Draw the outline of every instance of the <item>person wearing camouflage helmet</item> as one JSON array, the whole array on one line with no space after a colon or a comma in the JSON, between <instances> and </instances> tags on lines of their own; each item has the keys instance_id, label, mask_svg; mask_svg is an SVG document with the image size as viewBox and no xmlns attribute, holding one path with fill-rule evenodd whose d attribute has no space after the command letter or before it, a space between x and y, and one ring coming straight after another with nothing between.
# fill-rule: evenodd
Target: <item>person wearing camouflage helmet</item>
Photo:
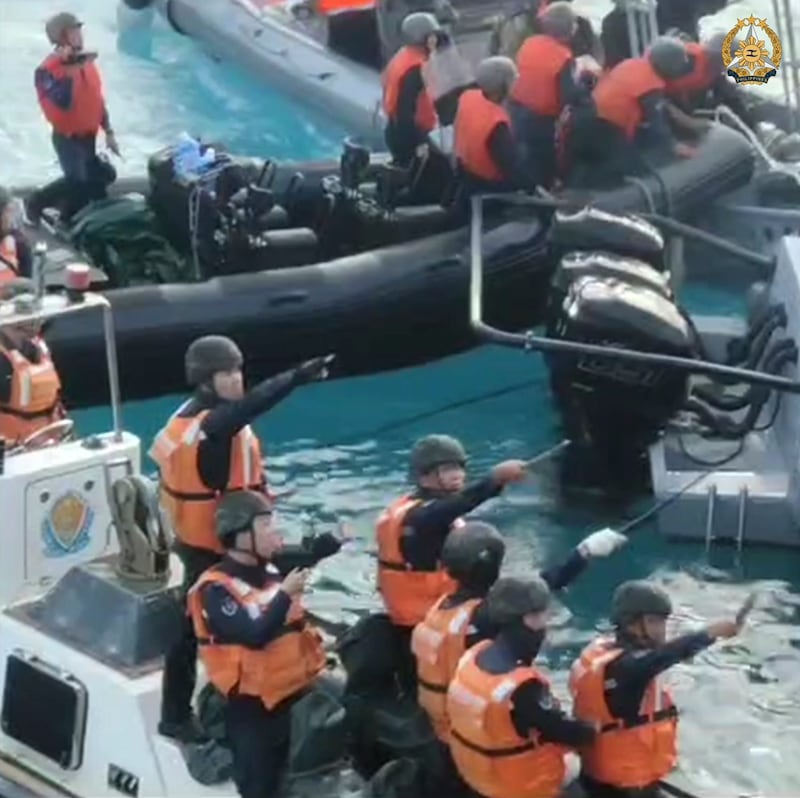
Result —
<instances>
[{"instance_id":1,"label":"person wearing camouflage helmet","mask_svg":"<svg viewBox=\"0 0 800 798\"><path fill-rule=\"evenodd\" d=\"M410 646L412 628L423 619L430 608L453 584L442 568L440 562L443 545L449 530L463 524L461 518L484 502L499 495L507 484L520 481L526 477L525 462L518 460L509 460L495 466L486 477L465 486L467 455L462 443L449 435L427 435L415 442L410 455L409 474L414 489L392 503L379 516L376 529L378 552L377 585L398 640L397 670L401 684L409 691L416 691L416 667ZM365 637L365 644L370 645L369 637Z\"/></svg>"},{"instance_id":2,"label":"person wearing camouflage helmet","mask_svg":"<svg viewBox=\"0 0 800 798\"><path fill-rule=\"evenodd\" d=\"M556 175L555 140L556 121L565 107L582 102L589 92L579 79L571 44L577 27L577 17L570 3L561 0L550 4L541 11L538 18L539 34L527 37L516 56L519 77L511 91L509 110L522 157L534 183L547 188L551 187Z\"/></svg>"},{"instance_id":3,"label":"person wearing camouflage helmet","mask_svg":"<svg viewBox=\"0 0 800 798\"><path fill-rule=\"evenodd\" d=\"M582 780L589 794L616 796L658 794L657 785L676 766L677 711L669 691L658 677L674 665L690 659L719 639L733 637L740 631L746 612L733 620L722 620L708 625L705 629L666 640L666 623L673 610L669 595L657 584L643 580L632 580L619 585L612 597L610 619L615 628L614 634L601 636L587 646L571 668L570 685L575 716L600 728L600 733L592 746L582 751Z\"/></svg>"},{"instance_id":4,"label":"person wearing camouflage helmet","mask_svg":"<svg viewBox=\"0 0 800 798\"><path fill-rule=\"evenodd\" d=\"M389 61L382 75L383 95L383 108L387 121L385 131L386 145L396 164L407 168L415 159L427 156L431 148L430 133L438 124L435 106L425 87L422 67L436 49L444 32L436 17L432 13L414 12L403 18L401 32L405 43Z\"/></svg>"},{"instance_id":5,"label":"person wearing camouflage helmet","mask_svg":"<svg viewBox=\"0 0 800 798\"><path fill-rule=\"evenodd\" d=\"M17 217L17 206L11 193L6 187L0 185L0 286L19 277L28 277L32 274L33 255L32 248L29 241L20 228L19 221Z\"/></svg>"},{"instance_id":6,"label":"person wearing camouflage helmet","mask_svg":"<svg viewBox=\"0 0 800 798\"><path fill-rule=\"evenodd\" d=\"M31 196L28 204L28 217L37 222L44 207L60 205L65 218L73 214L89 201L105 197L110 172L113 180L116 176L112 166L96 155L96 139L100 130L104 130L106 147L116 155L120 153L106 105L100 73L95 62L98 53L85 51L82 31L83 23L73 13L61 12L49 18L45 26L45 32L53 50L36 69L34 79L40 108L52 130L52 142L64 177Z\"/></svg>"},{"instance_id":7,"label":"person wearing camouflage helmet","mask_svg":"<svg viewBox=\"0 0 800 798\"><path fill-rule=\"evenodd\" d=\"M545 636L552 594L546 582L538 577L522 579L505 577L498 580L487 594L486 607L488 619L499 631L494 640L484 640L473 647L460 659L447 693L446 705L451 728L450 747L454 763L463 781L478 794L495 798L510 798L514 796L535 796L539 798L556 798L567 780L566 751L592 743L596 735L596 725L568 717L552 694L548 678L534 663Z\"/></svg>"},{"instance_id":8,"label":"person wearing camouflage helmet","mask_svg":"<svg viewBox=\"0 0 800 798\"><path fill-rule=\"evenodd\" d=\"M200 642L199 653L209 680L225 698L225 730L233 761L233 780L242 798L267 798L277 793L290 751L292 699L309 689L326 664L320 635L306 623L302 597L310 571L295 569L284 576L270 564L284 545L274 522L272 500L262 492L246 491L229 492L219 500L214 514L216 534L225 551L223 558L203 573L187 595L188 615Z\"/></svg>"},{"instance_id":9,"label":"person wearing camouflage helmet","mask_svg":"<svg viewBox=\"0 0 800 798\"><path fill-rule=\"evenodd\" d=\"M592 104L575 117L566 139L565 165L570 169L573 182L591 185L616 183L625 176L651 170L647 162L647 153L687 158L696 155L695 147L675 139L667 112L668 104L666 93L667 82L687 75L692 67L683 41L671 37L658 37L642 57L627 59L602 76L592 93Z\"/></svg>"},{"instance_id":10,"label":"person wearing camouflage helmet","mask_svg":"<svg viewBox=\"0 0 800 798\"><path fill-rule=\"evenodd\" d=\"M417 661L419 703L425 709L440 740L447 744L449 727L445 709L445 693L460 657L470 648L483 640L493 639L501 629L490 622L486 597L499 575L505 552L505 542L495 527L484 522L467 521L463 528L449 532L442 551L441 562L447 574L455 583L455 591L444 595L437 601L414 631L412 637L412 649ZM624 536L606 528L584 538L563 563L541 572L540 577L552 591L557 591L572 583L584 570L590 558L607 556L627 541Z\"/></svg>"},{"instance_id":11,"label":"person wearing camouflage helmet","mask_svg":"<svg viewBox=\"0 0 800 798\"><path fill-rule=\"evenodd\" d=\"M511 119L504 105L518 77L517 67L512 60L504 56L492 56L481 61L476 70L477 88L467 89L459 98L454 127L454 152L466 196L478 193L502 192L532 186L530 178L521 166L517 140L512 131Z\"/></svg>"},{"instance_id":12,"label":"person wearing camouflage helmet","mask_svg":"<svg viewBox=\"0 0 800 798\"><path fill-rule=\"evenodd\" d=\"M187 349L185 360L186 380L194 390L193 396L179 407L156 436L149 453L158 467L161 502L177 536L176 551L184 563L184 593L224 550L215 531L214 514L220 497L225 491L249 489L267 492L262 462L262 447L250 424L285 398L297 387L326 377L331 356L312 359L291 370L263 381L245 393L243 377L243 356L235 342L225 336L209 335L197 339ZM159 733L185 741L201 739L202 734L191 712L190 701L195 683L196 642L191 624L186 621L181 638L166 656Z\"/></svg>"}]
</instances>

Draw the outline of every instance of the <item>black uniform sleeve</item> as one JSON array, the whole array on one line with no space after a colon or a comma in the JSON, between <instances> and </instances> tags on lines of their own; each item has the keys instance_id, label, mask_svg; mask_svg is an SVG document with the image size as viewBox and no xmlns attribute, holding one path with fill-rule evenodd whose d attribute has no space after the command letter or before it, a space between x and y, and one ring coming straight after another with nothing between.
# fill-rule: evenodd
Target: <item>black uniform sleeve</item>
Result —
<instances>
[{"instance_id":1,"label":"black uniform sleeve","mask_svg":"<svg viewBox=\"0 0 800 798\"><path fill-rule=\"evenodd\" d=\"M720 75L715 82L711 90L715 104L722 104L726 105L751 129L755 129L757 121L744 98L749 94L740 90L736 85L732 83L724 76Z\"/></svg>"},{"instance_id":2,"label":"black uniform sleeve","mask_svg":"<svg viewBox=\"0 0 800 798\"><path fill-rule=\"evenodd\" d=\"M13 368L11 362L5 354L0 354L0 403L6 404L10 401L12 390Z\"/></svg>"},{"instance_id":3,"label":"black uniform sleeve","mask_svg":"<svg viewBox=\"0 0 800 798\"><path fill-rule=\"evenodd\" d=\"M495 164L503 176L503 180L513 186L526 187L524 171L520 167L516 143L511 128L507 124L503 123L496 126L489 137L488 150Z\"/></svg>"},{"instance_id":4,"label":"black uniform sleeve","mask_svg":"<svg viewBox=\"0 0 800 798\"><path fill-rule=\"evenodd\" d=\"M248 424L286 398L299 383L294 369L263 381L250 390L242 399L222 403L210 410L203 420L201 427L204 437L198 445L198 469L200 477L209 488L222 491L226 488L230 470L230 452L232 439Z\"/></svg>"},{"instance_id":5,"label":"black uniform sleeve","mask_svg":"<svg viewBox=\"0 0 800 798\"><path fill-rule=\"evenodd\" d=\"M201 602L206 615L209 632L221 643L233 643L254 649L261 649L277 636L285 622L291 603L290 596L280 589L259 615L254 616L236 600L224 586L219 584L209 584L201 589Z\"/></svg>"},{"instance_id":6,"label":"black uniform sleeve","mask_svg":"<svg viewBox=\"0 0 800 798\"><path fill-rule=\"evenodd\" d=\"M586 568L588 561L576 548L571 553L567 559L562 563L540 572L540 576L548 585L552 591L557 591L562 589L572 583Z\"/></svg>"},{"instance_id":7,"label":"black uniform sleeve","mask_svg":"<svg viewBox=\"0 0 800 798\"><path fill-rule=\"evenodd\" d=\"M403 141L407 141L414 146L427 142L427 133L419 130L416 125L415 118L419 95L425 88L420 67L414 67L406 73L399 87L397 113L395 124L397 134Z\"/></svg>"},{"instance_id":8,"label":"black uniform sleeve","mask_svg":"<svg viewBox=\"0 0 800 798\"><path fill-rule=\"evenodd\" d=\"M527 737L534 731L539 733L543 741L552 743L561 744L575 748L592 742L596 734L594 727L582 721L571 718L561 710L549 689L539 681L531 680L519 686L512 695L512 721L520 736Z\"/></svg>"},{"instance_id":9,"label":"black uniform sleeve","mask_svg":"<svg viewBox=\"0 0 800 798\"><path fill-rule=\"evenodd\" d=\"M640 101L643 114L643 127L642 131L644 143L649 147L667 150L671 149L674 144L674 139L666 113L667 100L663 92L657 91L644 96Z\"/></svg>"}]
</instances>

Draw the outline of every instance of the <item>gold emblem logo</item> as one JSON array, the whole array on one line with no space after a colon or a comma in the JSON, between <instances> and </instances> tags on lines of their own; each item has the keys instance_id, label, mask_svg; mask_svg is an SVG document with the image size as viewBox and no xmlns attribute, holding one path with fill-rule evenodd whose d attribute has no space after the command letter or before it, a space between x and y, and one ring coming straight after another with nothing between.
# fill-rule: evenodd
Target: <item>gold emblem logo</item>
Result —
<instances>
[{"instance_id":1,"label":"gold emblem logo","mask_svg":"<svg viewBox=\"0 0 800 798\"><path fill-rule=\"evenodd\" d=\"M758 18L751 14L748 18L737 20L737 25L727 34L722 46L722 58L728 75L734 78L737 84L762 85L767 83L770 78L776 75L782 59L782 46L779 38L764 18Z\"/></svg>"},{"instance_id":2,"label":"gold emblem logo","mask_svg":"<svg viewBox=\"0 0 800 798\"><path fill-rule=\"evenodd\" d=\"M94 512L82 495L74 491L70 491L55 499L45 520L42 529L46 555L50 557L60 557L80 551L88 545L90 540L90 533Z\"/></svg>"}]
</instances>

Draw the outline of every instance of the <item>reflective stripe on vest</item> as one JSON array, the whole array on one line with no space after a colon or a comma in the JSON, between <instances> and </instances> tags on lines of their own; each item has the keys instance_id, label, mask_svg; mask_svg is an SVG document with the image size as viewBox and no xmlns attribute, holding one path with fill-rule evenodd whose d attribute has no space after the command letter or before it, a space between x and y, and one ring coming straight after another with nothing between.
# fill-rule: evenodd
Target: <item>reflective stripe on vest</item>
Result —
<instances>
[{"instance_id":1,"label":"reflective stripe on vest","mask_svg":"<svg viewBox=\"0 0 800 798\"><path fill-rule=\"evenodd\" d=\"M268 709L272 709L283 701L308 688L325 666L326 660L321 638L317 631L305 623L304 609L299 598L293 600L280 634L261 649L255 650L236 644L219 642L210 633L200 593L204 585L221 584L240 606L255 618L262 614L280 590L280 583L276 582L263 589L258 589L213 568L204 573L188 593L187 606L199 644L199 654L209 679L224 696L235 690L238 694L258 697Z\"/></svg>"},{"instance_id":2,"label":"reflective stripe on vest","mask_svg":"<svg viewBox=\"0 0 800 798\"><path fill-rule=\"evenodd\" d=\"M602 119L620 130L627 140L633 140L643 121L641 102L642 98L656 91L664 91L667 85L654 71L647 58L631 58L621 62L601 77L592 95L598 118Z\"/></svg>"},{"instance_id":3,"label":"reflective stripe on vest","mask_svg":"<svg viewBox=\"0 0 800 798\"><path fill-rule=\"evenodd\" d=\"M161 502L179 539L185 544L221 553L223 549L216 536L214 514L220 493L209 489L203 482L198 469L198 447L203 435L202 423L209 410L203 410L192 416L187 417L180 415L187 406L188 401L176 411L155 438L149 454L159 468L160 478ZM246 490L265 490L260 442L248 424L231 441L230 471L225 491Z\"/></svg>"},{"instance_id":4,"label":"reflective stripe on vest","mask_svg":"<svg viewBox=\"0 0 800 798\"><path fill-rule=\"evenodd\" d=\"M396 501L379 516L376 529L378 552L377 586L387 611L393 623L400 626L413 627L422 621L430 608L443 594L455 592L456 584L440 567L433 571L416 571L404 559L401 548L401 541L405 526L405 517L411 509L421 504L421 500L407 495ZM464 524L459 518L451 528L458 528Z\"/></svg>"},{"instance_id":5,"label":"reflective stripe on vest","mask_svg":"<svg viewBox=\"0 0 800 798\"><path fill-rule=\"evenodd\" d=\"M568 46L547 35L536 35L527 38L522 45L516 57L519 73L519 78L512 87L511 98L539 116L555 119L562 109L560 85L560 79L563 68L574 58Z\"/></svg>"},{"instance_id":6,"label":"reflective stripe on vest","mask_svg":"<svg viewBox=\"0 0 800 798\"><path fill-rule=\"evenodd\" d=\"M463 93L459 99L454 125L455 153L460 164L468 174L486 181L501 181L503 176L493 159L489 149L489 140L496 127L501 124L506 124L510 127L510 118L503 107L485 97L481 89L469 89Z\"/></svg>"},{"instance_id":7,"label":"reflective stripe on vest","mask_svg":"<svg viewBox=\"0 0 800 798\"><path fill-rule=\"evenodd\" d=\"M569 686L573 699L573 713L579 719L600 724L601 732L593 744L582 751L582 762L586 773L599 782L625 789L646 787L665 777L677 764L677 712L668 689L661 684L662 678L653 679L645 691L637 716L623 719L612 715L605 699L607 666L622 654L622 649L610 638L600 638L586 647L571 669Z\"/></svg>"},{"instance_id":8,"label":"reflective stripe on vest","mask_svg":"<svg viewBox=\"0 0 800 798\"><path fill-rule=\"evenodd\" d=\"M482 599L470 599L447 609L442 606L451 596L445 595L431 608L422 622L416 626L412 634L411 646L417 662L418 690L418 702L428 714L436 734L445 743L449 738L449 723L446 711L446 696L448 687L459 662L466 650L466 640L470 632L472 616Z\"/></svg>"},{"instance_id":9,"label":"reflective stripe on vest","mask_svg":"<svg viewBox=\"0 0 800 798\"><path fill-rule=\"evenodd\" d=\"M565 773L564 747L541 741L535 732L528 738L521 737L513 724L511 698L516 689L525 682L536 680L549 689L549 680L533 666L512 667L507 673L493 674L483 671L476 660L492 643L486 640L473 647L461 659L447 693L447 709L450 721L450 749L459 774L471 788L487 798L555 798L560 792Z\"/></svg>"},{"instance_id":10,"label":"reflective stripe on vest","mask_svg":"<svg viewBox=\"0 0 800 798\"><path fill-rule=\"evenodd\" d=\"M383 107L387 118L391 121L396 122L400 90L403 81L410 70L416 67L421 68L427 58L419 48L405 46L397 52L386 67L382 76L383 94ZM417 129L422 132L427 133L434 129L437 123L437 117L434 104L424 85L417 99L414 120Z\"/></svg>"},{"instance_id":11,"label":"reflective stripe on vest","mask_svg":"<svg viewBox=\"0 0 800 798\"><path fill-rule=\"evenodd\" d=\"M30 361L17 349L4 346L0 341L0 354L7 358L12 367L11 389L9 403L0 406L0 437L13 442L21 441L61 417L60 395L61 391L60 379L45 341L38 337L30 341L39 350L40 358L38 363Z\"/></svg>"}]
</instances>

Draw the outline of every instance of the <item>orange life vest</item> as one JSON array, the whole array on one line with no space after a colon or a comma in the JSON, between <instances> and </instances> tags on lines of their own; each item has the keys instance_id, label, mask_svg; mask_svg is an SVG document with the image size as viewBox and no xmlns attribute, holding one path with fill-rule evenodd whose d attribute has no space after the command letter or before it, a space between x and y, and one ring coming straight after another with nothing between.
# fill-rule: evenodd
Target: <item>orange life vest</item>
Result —
<instances>
[{"instance_id":1,"label":"orange life vest","mask_svg":"<svg viewBox=\"0 0 800 798\"><path fill-rule=\"evenodd\" d=\"M693 95L701 94L707 91L712 87L718 76L714 74L705 48L697 42L689 42L684 45L692 63L692 71L683 77L665 82L668 96L679 98L689 98Z\"/></svg>"},{"instance_id":2,"label":"orange life vest","mask_svg":"<svg viewBox=\"0 0 800 798\"><path fill-rule=\"evenodd\" d=\"M471 788L486 798L554 798L559 794L566 772L564 756L567 749L562 746L541 741L535 732L529 738L520 737L513 724L511 696L520 685L533 679L549 687L549 680L534 666L520 666L502 674L491 674L482 670L475 660L492 642L483 641L470 649L460 661L447 693L447 709L450 720L450 750L461 777Z\"/></svg>"},{"instance_id":3,"label":"orange life vest","mask_svg":"<svg viewBox=\"0 0 800 798\"><path fill-rule=\"evenodd\" d=\"M13 235L9 234L0 239L0 285L11 281L19 276L19 263L16 240Z\"/></svg>"},{"instance_id":4,"label":"orange life vest","mask_svg":"<svg viewBox=\"0 0 800 798\"><path fill-rule=\"evenodd\" d=\"M376 529L378 552L377 586L391 620L396 626L413 627L424 619L429 609L443 594L454 592L458 585L440 568L434 571L414 571L402 555L401 542L407 513L423 502L411 496L405 496L392 503L379 517ZM454 524L454 529L464 524L459 518Z\"/></svg>"},{"instance_id":5,"label":"orange life vest","mask_svg":"<svg viewBox=\"0 0 800 798\"><path fill-rule=\"evenodd\" d=\"M520 76L511 90L511 98L539 116L555 119L559 114L562 108L559 79L563 69L572 59L573 55L569 47L549 35L536 35L526 38L516 56Z\"/></svg>"},{"instance_id":6,"label":"orange life vest","mask_svg":"<svg viewBox=\"0 0 800 798\"><path fill-rule=\"evenodd\" d=\"M157 463L160 474L160 501L171 521L177 537L184 544L221 553L223 549L216 535L214 514L221 493L209 489L202 480L198 468L198 447L201 440L201 423L209 411L203 410L193 416L182 416L183 404L171 417L166 425L156 436L148 455ZM266 489L262 465L262 451L257 437L248 424L231 441L230 471L226 491Z\"/></svg>"},{"instance_id":7,"label":"orange life vest","mask_svg":"<svg viewBox=\"0 0 800 798\"><path fill-rule=\"evenodd\" d=\"M647 58L630 58L621 62L601 77L593 92L593 98L597 116L621 130L627 140L632 141L643 121L641 99L652 92L665 90L667 84L654 71Z\"/></svg>"},{"instance_id":8,"label":"orange life vest","mask_svg":"<svg viewBox=\"0 0 800 798\"><path fill-rule=\"evenodd\" d=\"M316 7L317 13L322 16L332 16L341 13L373 9L375 5L374 0L318 0Z\"/></svg>"},{"instance_id":9,"label":"orange life vest","mask_svg":"<svg viewBox=\"0 0 800 798\"><path fill-rule=\"evenodd\" d=\"M442 607L450 595L445 595L440 598L428 612L423 621L413 629L411 646L417 662L418 688L418 702L426 712L439 739L446 743L449 737L449 723L446 710L446 700L447 690L459 662L467 648L466 643L473 614L482 599L470 599L450 608Z\"/></svg>"},{"instance_id":10,"label":"orange life vest","mask_svg":"<svg viewBox=\"0 0 800 798\"><path fill-rule=\"evenodd\" d=\"M57 133L67 136L96 134L101 126L105 109L102 82L98 68L92 60L80 65L67 65L58 54L53 53L44 60L39 68L48 72L56 80L67 78L72 79L72 92L71 103L68 109L58 108L42 91L38 92L39 103L46 119Z\"/></svg>"},{"instance_id":11,"label":"orange life vest","mask_svg":"<svg viewBox=\"0 0 800 798\"><path fill-rule=\"evenodd\" d=\"M192 620L199 647L199 654L209 680L226 697L236 687L238 694L259 697L268 709L272 709L282 701L306 689L325 667L326 659L321 638L316 629L306 623L302 603L296 597L292 602L281 634L259 650L239 645L218 643L210 634L203 609L200 591L203 586L214 583L223 585L239 605L254 613L260 613L273 600L280 589L280 581L262 589L257 589L212 567L203 574L190 591L187 598L188 611Z\"/></svg>"},{"instance_id":12,"label":"orange life vest","mask_svg":"<svg viewBox=\"0 0 800 798\"><path fill-rule=\"evenodd\" d=\"M419 48L404 46L394 56L386 67L382 76L383 92L383 106L385 114L390 121L396 121L400 90L403 81L409 71L416 67L422 67L426 59L425 55ZM434 104L424 86L417 99L414 121L416 126L421 132L428 133L436 127L437 117Z\"/></svg>"},{"instance_id":13,"label":"orange life vest","mask_svg":"<svg viewBox=\"0 0 800 798\"><path fill-rule=\"evenodd\" d=\"M504 177L492 158L489 148L489 140L496 127L501 124L511 126L509 115L504 108L488 99L480 89L469 89L463 93L459 99L454 125L455 153L463 169L472 176L488 181L501 181Z\"/></svg>"},{"instance_id":14,"label":"orange life vest","mask_svg":"<svg viewBox=\"0 0 800 798\"><path fill-rule=\"evenodd\" d=\"M45 341L39 336L32 340L40 354L39 363L30 361L17 349L4 345L0 339L0 356L5 356L12 364L11 393L9 404L0 404L0 438L13 442L19 442L64 416L60 400L61 382Z\"/></svg>"},{"instance_id":15,"label":"orange life vest","mask_svg":"<svg viewBox=\"0 0 800 798\"><path fill-rule=\"evenodd\" d=\"M620 788L641 788L662 780L677 764L677 711L668 690L655 679L647 686L637 718L625 721L612 715L605 700L605 674L607 665L622 653L622 649L611 639L601 638L587 646L572 667L569 686L573 699L573 713L578 719L601 724L601 731L594 743L581 751L582 765L586 774L598 782Z\"/></svg>"}]
</instances>

